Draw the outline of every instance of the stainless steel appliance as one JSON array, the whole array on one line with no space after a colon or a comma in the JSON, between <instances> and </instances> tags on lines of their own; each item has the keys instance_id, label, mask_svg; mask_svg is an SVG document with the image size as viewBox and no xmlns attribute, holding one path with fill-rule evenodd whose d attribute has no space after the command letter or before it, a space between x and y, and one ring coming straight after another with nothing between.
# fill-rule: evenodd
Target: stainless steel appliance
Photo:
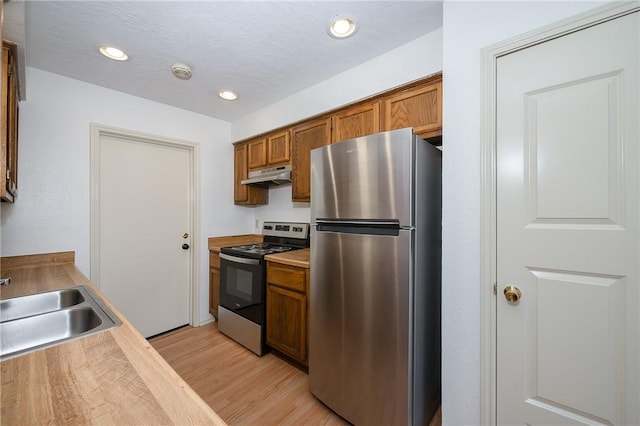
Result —
<instances>
[{"instance_id":1,"label":"stainless steel appliance","mask_svg":"<svg viewBox=\"0 0 640 426\"><path fill-rule=\"evenodd\" d=\"M263 186L274 185L279 185L289 183L291 183L291 165L285 165L276 167L248 172L248 179L242 180L240 184L251 184Z\"/></svg>"},{"instance_id":2,"label":"stainless steel appliance","mask_svg":"<svg viewBox=\"0 0 640 426\"><path fill-rule=\"evenodd\" d=\"M311 256L309 344L309 380L311 392L342 417L355 425L380 425L427 424L438 407L440 399L440 299L441 227L441 151L413 135L412 129L407 128L344 141L311 151Z\"/></svg>"},{"instance_id":3,"label":"stainless steel appliance","mask_svg":"<svg viewBox=\"0 0 640 426\"><path fill-rule=\"evenodd\" d=\"M302 248L309 247L309 223L263 222L263 243L221 248L220 259L220 300L218 326L220 331L260 356L266 352L265 335L265 328L266 263L263 256Z\"/></svg>"}]
</instances>

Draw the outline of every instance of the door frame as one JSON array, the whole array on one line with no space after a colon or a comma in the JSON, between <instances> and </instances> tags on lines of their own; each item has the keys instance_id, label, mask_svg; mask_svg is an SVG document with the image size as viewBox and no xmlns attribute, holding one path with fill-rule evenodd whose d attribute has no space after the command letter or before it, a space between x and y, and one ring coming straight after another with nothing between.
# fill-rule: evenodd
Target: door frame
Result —
<instances>
[{"instance_id":1,"label":"door frame","mask_svg":"<svg viewBox=\"0 0 640 426\"><path fill-rule=\"evenodd\" d=\"M486 106L481 112L481 216L480 257L481 267L481 291L480 380L481 403L480 424L496 424L497 396L497 338L496 334L497 320L496 314L497 304L497 257L496 234L497 230L496 197L497 182L496 143L497 102L496 98L497 82L497 60L503 56L625 15L640 10L640 0L627 2L607 4L577 15L486 47L481 52L481 104Z\"/></svg>"},{"instance_id":2,"label":"door frame","mask_svg":"<svg viewBox=\"0 0 640 426\"><path fill-rule=\"evenodd\" d=\"M182 140L138 132L99 124L91 123L90 152L90 280L100 289L100 275L99 264L100 248L100 214L99 171L100 159L98 146L103 135L145 143L171 147L186 150L189 155L189 198L190 220L191 249L189 253L189 325L194 326L200 326L199 313L200 300L199 283L199 241L200 233L199 210L199 195L200 191L199 172L199 144Z\"/></svg>"}]
</instances>

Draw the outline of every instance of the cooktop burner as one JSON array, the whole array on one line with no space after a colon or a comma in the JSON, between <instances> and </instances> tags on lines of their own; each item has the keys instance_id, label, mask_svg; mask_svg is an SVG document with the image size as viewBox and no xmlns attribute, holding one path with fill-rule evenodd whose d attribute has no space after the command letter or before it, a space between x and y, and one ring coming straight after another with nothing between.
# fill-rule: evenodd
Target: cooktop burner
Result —
<instances>
[{"instance_id":1,"label":"cooktop burner","mask_svg":"<svg viewBox=\"0 0 640 426\"><path fill-rule=\"evenodd\" d=\"M268 243L263 243L259 244L256 244L240 246L230 247L235 250L249 253L266 254L288 251L293 249L293 247L289 246L276 245Z\"/></svg>"},{"instance_id":2,"label":"cooktop burner","mask_svg":"<svg viewBox=\"0 0 640 426\"><path fill-rule=\"evenodd\" d=\"M265 255L279 253L302 248L309 247L309 224L303 223L265 222L263 226L263 233L264 243L248 244L238 246L224 247L220 251L223 253L240 257L249 257L262 259Z\"/></svg>"}]
</instances>

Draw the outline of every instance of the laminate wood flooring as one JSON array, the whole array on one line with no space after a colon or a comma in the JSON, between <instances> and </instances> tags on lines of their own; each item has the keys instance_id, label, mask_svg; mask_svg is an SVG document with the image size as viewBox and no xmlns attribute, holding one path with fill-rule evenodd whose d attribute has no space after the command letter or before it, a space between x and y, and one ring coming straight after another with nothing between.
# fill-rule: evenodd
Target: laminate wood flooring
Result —
<instances>
[{"instance_id":1,"label":"laminate wood flooring","mask_svg":"<svg viewBox=\"0 0 640 426\"><path fill-rule=\"evenodd\" d=\"M151 344L171 366L212 408L229 425L349 425L345 421L330 410L308 391L308 375L272 353L259 357L218 331L217 322L200 327L186 327L150 340ZM441 414L439 409L429 426L441 426Z\"/></svg>"}]
</instances>

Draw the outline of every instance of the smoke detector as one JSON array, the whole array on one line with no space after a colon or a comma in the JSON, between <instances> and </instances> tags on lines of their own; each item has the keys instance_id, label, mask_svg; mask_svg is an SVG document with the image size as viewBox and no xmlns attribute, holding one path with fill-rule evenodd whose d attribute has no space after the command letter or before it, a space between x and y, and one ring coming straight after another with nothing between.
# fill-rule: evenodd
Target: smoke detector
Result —
<instances>
[{"instance_id":1,"label":"smoke detector","mask_svg":"<svg viewBox=\"0 0 640 426\"><path fill-rule=\"evenodd\" d=\"M192 72L191 67L185 64L181 63L177 63L173 65L172 64L171 70L174 76L179 79L184 80L188 80L192 77Z\"/></svg>"}]
</instances>

